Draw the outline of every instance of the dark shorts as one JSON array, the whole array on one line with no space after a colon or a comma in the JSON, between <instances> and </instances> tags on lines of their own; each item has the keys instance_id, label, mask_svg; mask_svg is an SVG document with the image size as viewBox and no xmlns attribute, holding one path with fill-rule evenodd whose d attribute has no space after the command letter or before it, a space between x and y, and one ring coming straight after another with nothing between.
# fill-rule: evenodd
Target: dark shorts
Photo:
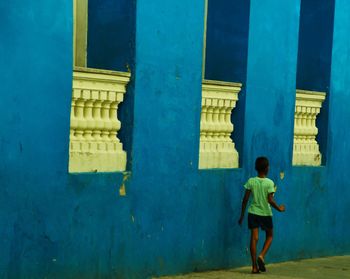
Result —
<instances>
[{"instance_id":1,"label":"dark shorts","mask_svg":"<svg viewBox=\"0 0 350 279\"><path fill-rule=\"evenodd\" d=\"M249 213L248 216L248 228L251 229L260 228L263 230L273 229L273 225L272 216L261 216Z\"/></svg>"}]
</instances>

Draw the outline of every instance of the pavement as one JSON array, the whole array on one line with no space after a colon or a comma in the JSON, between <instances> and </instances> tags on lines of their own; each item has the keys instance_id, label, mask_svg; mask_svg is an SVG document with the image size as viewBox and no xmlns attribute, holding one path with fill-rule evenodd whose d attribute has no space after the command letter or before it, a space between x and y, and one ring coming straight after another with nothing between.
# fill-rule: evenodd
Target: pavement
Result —
<instances>
[{"instance_id":1,"label":"pavement","mask_svg":"<svg viewBox=\"0 0 350 279\"><path fill-rule=\"evenodd\" d=\"M186 275L169 277L162 277L162 279L217 279L227 279L253 278L264 279L262 278L285 279L339 279L343 279L350 278L350 256L343 256L337 257L312 259L308 260L292 261L284 263L267 265L267 272L255 275L251 274L251 267L246 267L237 269L217 271L198 273L194 273Z\"/></svg>"}]
</instances>

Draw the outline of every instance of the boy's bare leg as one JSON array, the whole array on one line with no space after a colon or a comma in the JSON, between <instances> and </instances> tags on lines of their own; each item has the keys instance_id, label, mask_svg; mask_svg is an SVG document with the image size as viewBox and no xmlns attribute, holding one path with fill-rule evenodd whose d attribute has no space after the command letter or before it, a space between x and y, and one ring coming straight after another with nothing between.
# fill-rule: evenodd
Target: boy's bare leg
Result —
<instances>
[{"instance_id":1,"label":"boy's bare leg","mask_svg":"<svg viewBox=\"0 0 350 279\"><path fill-rule=\"evenodd\" d=\"M250 248L252 263L252 272L258 272L257 261L256 255L256 251L259 234L259 229L257 228L253 229L251 229L251 235Z\"/></svg>"},{"instance_id":2,"label":"boy's bare leg","mask_svg":"<svg viewBox=\"0 0 350 279\"><path fill-rule=\"evenodd\" d=\"M273 237L273 229L269 229L267 230L266 231L266 239L262 250L259 256L259 258L261 258L264 262L264 258L270 247L272 243Z\"/></svg>"}]
</instances>

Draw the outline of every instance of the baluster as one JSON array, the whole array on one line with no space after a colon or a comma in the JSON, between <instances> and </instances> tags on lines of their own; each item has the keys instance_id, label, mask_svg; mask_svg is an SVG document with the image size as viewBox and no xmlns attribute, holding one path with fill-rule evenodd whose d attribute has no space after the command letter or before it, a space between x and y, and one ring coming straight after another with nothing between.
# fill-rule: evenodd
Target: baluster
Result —
<instances>
[{"instance_id":1,"label":"baluster","mask_svg":"<svg viewBox=\"0 0 350 279\"><path fill-rule=\"evenodd\" d=\"M220 128L219 133L219 141L222 143L224 143L226 139L226 110L224 101L223 101L219 109L219 124Z\"/></svg>"},{"instance_id":2,"label":"baluster","mask_svg":"<svg viewBox=\"0 0 350 279\"><path fill-rule=\"evenodd\" d=\"M226 142L232 142L231 137L231 135L234 129L233 125L231 121L231 117L233 106L234 101L227 100L225 103L225 125L226 123L225 134Z\"/></svg>"},{"instance_id":3,"label":"baluster","mask_svg":"<svg viewBox=\"0 0 350 279\"><path fill-rule=\"evenodd\" d=\"M117 118L117 113L118 103L119 102L115 101L111 103L110 114L110 120L112 124L112 126L109 135L110 142L113 144L115 152L118 148L118 145L120 142L117 136L118 132L119 131L121 127L121 123Z\"/></svg>"},{"instance_id":4,"label":"baluster","mask_svg":"<svg viewBox=\"0 0 350 279\"><path fill-rule=\"evenodd\" d=\"M112 124L110 121L109 116L110 104L111 102L107 100L102 102L101 115L102 120L103 124L103 127L101 131L101 139L102 143L100 145L100 150L103 151L108 151L109 132L110 132Z\"/></svg>"},{"instance_id":5,"label":"baluster","mask_svg":"<svg viewBox=\"0 0 350 279\"><path fill-rule=\"evenodd\" d=\"M219 138L221 128L219 120L219 104L220 100L216 99L212 99L213 111L212 119L213 119L212 126L212 130L213 150L213 154L215 163L215 167L217 167L219 163L220 160L219 155L221 147L220 140L220 136Z\"/></svg>"},{"instance_id":6,"label":"baluster","mask_svg":"<svg viewBox=\"0 0 350 279\"><path fill-rule=\"evenodd\" d=\"M234 99L237 97L239 91L237 89L236 84L232 84L215 82L205 82L203 85L202 100L200 144L200 168L230 168L238 166L238 154L231 139L231 134L233 131L233 126L231 122L231 114L236 102Z\"/></svg>"},{"instance_id":7,"label":"baluster","mask_svg":"<svg viewBox=\"0 0 350 279\"><path fill-rule=\"evenodd\" d=\"M207 138L207 112L206 99L203 100L201 115L200 132L200 140L203 142L205 142Z\"/></svg>"},{"instance_id":8,"label":"baluster","mask_svg":"<svg viewBox=\"0 0 350 279\"><path fill-rule=\"evenodd\" d=\"M102 112L102 101L99 99L98 99L94 101L93 106L93 115L94 123L95 123L92 135L96 143L100 142L102 140L102 136L101 135L103 127Z\"/></svg>"},{"instance_id":9,"label":"baluster","mask_svg":"<svg viewBox=\"0 0 350 279\"><path fill-rule=\"evenodd\" d=\"M94 127L93 110L93 100L89 99L90 100L86 100L84 108L84 116L86 123L86 129L84 133L85 140L89 142L90 145L93 138L92 136ZM90 148L92 147L90 146L89 146Z\"/></svg>"},{"instance_id":10,"label":"baluster","mask_svg":"<svg viewBox=\"0 0 350 279\"><path fill-rule=\"evenodd\" d=\"M296 99L295 122L294 138L294 142L293 165L307 165L316 166L321 164L321 155L319 151L319 147L316 139L318 132L316 125L316 119L326 95L323 93L314 92L298 90Z\"/></svg>"},{"instance_id":11,"label":"baluster","mask_svg":"<svg viewBox=\"0 0 350 279\"><path fill-rule=\"evenodd\" d=\"M76 103L80 92L78 91L80 90L73 90L72 95L71 109L70 126L70 134L71 148L74 149L74 147L72 143L76 141L76 136L75 134L78 127L78 123L76 115Z\"/></svg>"},{"instance_id":12,"label":"baluster","mask_svg":"<svg viewBox=\"0 0 350 279\"><path fill-rule=\"evenodd\" d=\"M200 130L200 150L199 167L202 168L208 168L208 164L207 153L208 153L207 146L207 134L208 130L207 115L207 100L204 96L202 99L202 109L201 113Z\"/></svg>"},{"instance_id":13,"label":"baluster","mask_svg":"<svg viewBox=\"0 0 350 279\"><path fill-rule=\"evenodd\" d=\"M208 98L209 104L207 112L208 132L207 131L208 147L208 167L210 168L214 168L216 164L216 160L215 155L216 152L214 134L215 129L214 125L213 116L214 113L213 100Z\"/></svg>"},{"instance_id":14,"label":"baluster","mask_svg":"<svg viewBox=\"0 0 350 279\"><path fill-rule=\"evenodd\" d=\"M122 145L117 138L117 132L120 130L121 124L117 117L118 104L122 102L126 87L129 80L128 74L120 75L112 72L90 69L86 71L82 70L75 70L73 74L73 89L71 119L70 142L70 153L69 172L115 171L125 171L126 161L126 153L122 150Z\"/></svg>"},{"instance_id":15,"label":"baluster","mask_svg":"<svg viewBox=\"0 0 350 279\"><path fill-rule=\"evenodd\" d=\"M76 138L76 139L82 143L83 141L84 143L84 135L83 137L85 127L84 114L84 100L80 97L76 99L75 111L77 127L75 132Z\"/></svg>"}]
</instances>

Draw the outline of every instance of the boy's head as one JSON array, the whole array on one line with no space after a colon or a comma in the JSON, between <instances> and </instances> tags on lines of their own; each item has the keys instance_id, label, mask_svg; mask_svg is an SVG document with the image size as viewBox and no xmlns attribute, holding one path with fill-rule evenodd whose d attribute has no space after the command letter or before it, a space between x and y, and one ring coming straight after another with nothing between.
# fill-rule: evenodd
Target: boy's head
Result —
<instances>
[{"instance_id":1,"label":"boy's head","mask_svg":"<svg viewBox=\"0 0 350 279\"><path fill-rule=\"evenodd\" d=\"M258 157L255 162L255 167L256 171L260 174L264 174L267 175L269 170L269 162L267 158L265 157Z\"/></svg>"}]
</instances>

